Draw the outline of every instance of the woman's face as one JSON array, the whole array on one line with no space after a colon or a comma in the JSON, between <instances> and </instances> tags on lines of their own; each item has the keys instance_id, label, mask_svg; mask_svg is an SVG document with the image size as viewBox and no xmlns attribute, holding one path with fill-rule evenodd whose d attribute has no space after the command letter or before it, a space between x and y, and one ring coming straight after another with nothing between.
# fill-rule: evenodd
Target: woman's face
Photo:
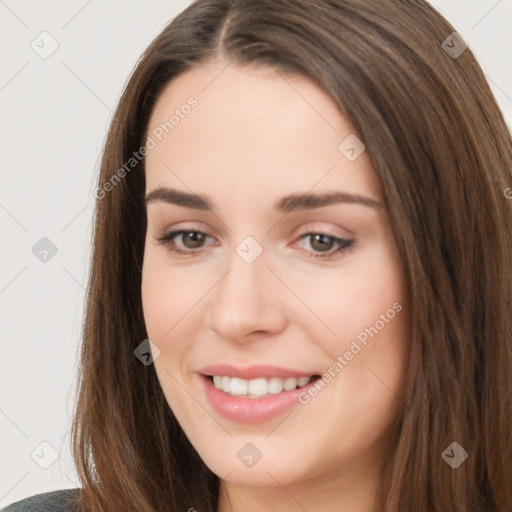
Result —
<instances>
[{"instance_id":1,"label":"woman's face","mask_svg":"<svg viewBox=\"0 0 512 512\"><path fill-rule=\"evenodd\" d=\"M306 78L279 74L270 68L241 68L216 61L180 75L162 92L149 122L146 164L147 230L143 268L142 299L148 337L159 350L154 352L156 373L171 410L200 456L213 472L235 485L262 486L288 485L317 478L325 482L349 474L363 474L369 480L378 470L386 433L400 409L409 347L405 276L369 157L349 124L328 95ZM181 229L163 243L156 240Z\"/></svg>"}]
</instances>

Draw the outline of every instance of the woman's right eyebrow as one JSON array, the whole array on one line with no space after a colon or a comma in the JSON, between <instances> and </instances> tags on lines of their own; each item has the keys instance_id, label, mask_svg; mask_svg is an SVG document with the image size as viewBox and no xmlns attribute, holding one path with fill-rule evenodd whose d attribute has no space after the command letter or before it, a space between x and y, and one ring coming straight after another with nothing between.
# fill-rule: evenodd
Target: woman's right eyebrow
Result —
<instances>
[{"instance_id":1,"label":"woman's right eyebrow","mask_svg":"<svg viewBox=\"0 0 512 512\"><path fill-rule=\"evenodd\" d=\"M211 201L205 195L199 195L165 187L160 187L155 189L146 195L145 200L146 207L149 203L159 202L163 202L189 208L200 210L208 210L212 211L213 209Z\"/></svg>"},{"instance_id":2,"label":"woman's right eyebrow","mask_svg":"<svg viewBox=\"0 0 512 512\"><path fill-rule=\"evenodd\" d=\"M278 200L275 204L275 209L282 212L299 211L314 209L324 207L333 204L345 203L361 205L376 209L382 208L383 204L379 201L370 197L342 191L329 191L320 193L298 193L286 196ZM158 187L146 195L145 202L146 206L152 203L158 202L162 202L188 208L206 211L214 211L213 203L207 196L165 187Z\"/></svg>"}]
</instances>

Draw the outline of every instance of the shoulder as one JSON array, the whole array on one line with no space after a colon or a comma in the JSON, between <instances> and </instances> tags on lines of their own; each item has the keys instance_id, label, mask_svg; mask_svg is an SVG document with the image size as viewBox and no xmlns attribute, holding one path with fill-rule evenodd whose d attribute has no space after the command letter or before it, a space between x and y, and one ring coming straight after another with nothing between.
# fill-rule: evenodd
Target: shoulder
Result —
<instances>
[{"instance_id":1,"label":"shoulder","mask_svg":"<svg viewBox=\"0 0 512 512\"><path fill-rule=\"evenodd\" d=\"M82 490L78 488L71 489L59 490L38 494L13 503L0 511L1 512L74 512L78 511L77 502Z\"/></svg>"}]
</instances>

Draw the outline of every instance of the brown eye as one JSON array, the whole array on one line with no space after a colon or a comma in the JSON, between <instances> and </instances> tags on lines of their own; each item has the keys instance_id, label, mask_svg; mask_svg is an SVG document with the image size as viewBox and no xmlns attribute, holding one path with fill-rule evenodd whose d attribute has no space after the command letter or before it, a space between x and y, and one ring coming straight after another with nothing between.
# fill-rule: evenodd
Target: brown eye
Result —
<instances>
[{"instance_id":1,"label":"brown eye","mask_svg":"<svg viewBox=\"0 0 512 512\"><path fill-rule=\"evenodd\" d=\"M310 244L312 248L316 251L323 252L327 252L332 248L334 241L333 237L328 236L323 234L314 234L312 235L308 235L310 238Z\"/></svg>"},{"instance_id":2,"label":"brown eye","mask_svg":"<svg viewBox=\"0 0 512 512\"><path fill-rule=\"evenodd\" d=\"M192 256L199 252L203 247L205 240L212 237L206 233L193 230L179 230L161 234L161 236L156 238L157 241L168 247L168 249L180 255L188 255ZM181 242L177 245L175 241L176 238L181 238ZM181 250L179 246L180 246L186 250Z\"/></svg>"},{"instance_id":3,"label":"brown eye","mask_svg":"<svg viewBox=\"0 0 512 512\"><path fill-rule=\"evenodd\" d=\"M182 232L181 234L182 238L182 242L187 248L192 249L196 249L201 247L204 242L205 237L203 233L195 231L189 231L187 232Z\"/></svg>"},{"instance_id":4,"label":"brown eye","mask_svg":"<svg viewBox=\"0 0 512 512\"><path fill-rule=\"evenodd\" d=\"M181 256L192 256L199 255L204 245L207 238L214 238L209 235L200 231L190 230L179 230L165 233L155 239L172 251ZM307 250L312 258L331 258L337 255L352 248L354 240L347 240L324 233L308 233L301 236L300 239L310 239L310 249ZM180 240L181 237L181 241L177 244L176 239Z\"/></svg>"},{"instance_id":5,"label":"brown eye","mask_svg":"<svg viewBox=\"0 0 512 512\"><path fill-rule=\"evenodd\" d=\"M348 240L324 233L308 233L301 236L300 239L310 239L309 245L311 249L309 251L312 258L331 258L351 249L355 240Z\"/></svg>"}]
</instances>

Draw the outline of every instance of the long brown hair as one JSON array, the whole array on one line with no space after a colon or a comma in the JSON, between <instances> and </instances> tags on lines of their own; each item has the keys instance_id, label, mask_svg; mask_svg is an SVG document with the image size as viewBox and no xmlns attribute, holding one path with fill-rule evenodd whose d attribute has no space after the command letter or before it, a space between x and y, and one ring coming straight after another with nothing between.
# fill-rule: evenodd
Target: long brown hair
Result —
<instances>
[{"instance_id":1,"label":"long brown hair","mask_svg":"<svg viewBox=\"0 0 512 512\"><path fill-rule=\"evenodd\" d=\"M141 273L146 225L144 159L127 169L125 165L144 144L149 116L163 87L183 72L219 56L236 66L261 65L307 77L329 93L363 140L379 180L387 210L408 279L412 329L410 361L403 406L396 422L396 441L388 459L378 505L381 511L512 511L512 171L512 138L482 71L469 47L459 55L446 51L454 46L454 28L424 0L197 0L170 22L143 54L125 88L107 135L98 183L93 250L84 323L77 405L72 430L73 455L83 487L83 510L101 511L217 511L219 479L203 463L173 416L161 389L153 365L145 366L134 356L134 349L147 337L141 306ZM442 454L455 441L469 454L455 470Z\"/></svg>"}]
</instances>

